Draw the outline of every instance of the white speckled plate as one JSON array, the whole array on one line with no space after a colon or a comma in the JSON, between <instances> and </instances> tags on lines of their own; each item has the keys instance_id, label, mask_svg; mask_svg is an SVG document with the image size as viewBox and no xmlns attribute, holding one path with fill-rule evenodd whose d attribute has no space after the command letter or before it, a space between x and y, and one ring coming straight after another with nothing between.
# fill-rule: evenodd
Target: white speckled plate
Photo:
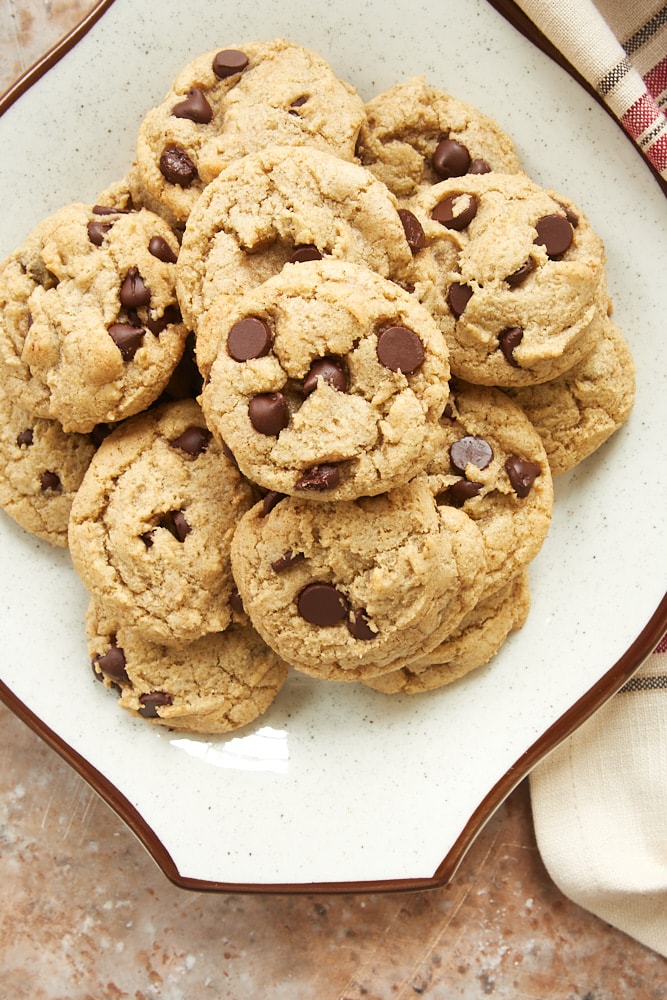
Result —
<instances>
[{"instance_id":1,"label":"white speckled plate","mask_svg":"<svg viewBox=\"0 0 667 1000\"><path fill-rule=\"evenodd\" d=\"M615 691L647 655L665 627L665 470L663 436L667 427L664 363L667 204L646 165L616 124L569 76L538 51L482 0L353 3L349 0L287 5L266 0L218 5L202 0L106 0L70 39L3 101L0 123L1 256L15 247L44 215L70 201L88 200L124 173L132 158L135 132L145 111L159 100L177 70L195 55L219 46L282 35L318 51L367 98L409 75L419 74L493 115L513 136L528 174L568 195L584 209L607 244L609 285L618 321L632 347L638 368L638 401L629 423L592 458L558 481L554 522L546 544L531 568L533 606L527 623L489 666L437 693L410 699L293 675L271 710L257 724L229 738L186 738L127 717L92 679L82 630L86 598L66 555L27 535L4 515L0 519L1 695L7 703L85 776L136 832L170 879L189 888L283 891L407 888L443 884L491 812L535 763Z\"/></svg>"}]
</instances>

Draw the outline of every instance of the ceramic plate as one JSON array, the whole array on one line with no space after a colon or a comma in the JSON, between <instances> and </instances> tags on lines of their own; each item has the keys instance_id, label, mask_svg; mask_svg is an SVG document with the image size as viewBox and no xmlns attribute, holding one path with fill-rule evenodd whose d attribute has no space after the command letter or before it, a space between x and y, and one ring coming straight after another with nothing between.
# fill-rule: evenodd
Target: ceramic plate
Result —
<instances>
[{"instance_id":1,"label":"ceramic plate","mask_svg":"<svg viewBox=\"0 0 667 1000\"><path fill-rule=\"evenodd\" d=\"M664 432L667 425L663 356L667 205L647 166L614 122L572 79L514 30L491 6L477 0L353 4L348 0L286 5L263 0L212 5L206 0L115 0L101 4L73 37L12 95L0 120L1 256L15 247L44 215L73 200L90 201L130 165L137 126L148 108L159 101L177 70L194 56L214 48L281 35L316 50L367 99L409 75L424 74L430 82L491 113L514 138L524 167L536 180L568 195L584 209L607 245L609 282L617 320L632 346L638 369L637 405L627 426L579 468L558 480L553 529L530 571L533 602L528 621L490 665L439 692L417 697L387 697L356 685L336 685L293 674L270 711L257 724L226 738L193 738L148 726L122 712L91 676L83 632L86 597L66 554L27 535L4 515L0 518L2 636L1 693L8 704L84 775L139 836L170 879L183 886L204 889L283 891L415 888L447 882L481 825L530 768L614 692L648 654L664 628L665 494Z\"/></svg>"}]
</instances>

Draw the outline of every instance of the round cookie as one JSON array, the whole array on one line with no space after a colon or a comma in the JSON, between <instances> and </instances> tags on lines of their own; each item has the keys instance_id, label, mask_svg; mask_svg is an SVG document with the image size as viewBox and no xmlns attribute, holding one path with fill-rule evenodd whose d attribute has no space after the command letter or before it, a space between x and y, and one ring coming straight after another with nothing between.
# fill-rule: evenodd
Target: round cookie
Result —
<instances>
[{"instance_id":1,"label":"round cookie","mask_svg":"<svg viewBox=\"0 0 667 1000\"><path fill-rule=\"evenodd\" d=\"M398 210L397 202L380 181L358 164L345 162L330 154L315 149L272 146L227 166L202 194L186 225L177 271L177 287L184 319L197 333L197 359L203 374L207 374L218 343L210 343L201 321L214 301L234 306L238 297L279 272L287 262L319 256L362 263L387 278L410 280L412 253Z\"/></svg>"},{"instance_id":2,"label":"round cookie","mask_svg":"<svg viewBox=\"0 0 667 1000\"><path fill-rule=\"evenodd\" d=\"M447 243L448 250L439 254L445 265L433 299L422 298L439 321L442 313L442 289L446 289L447 315L443 330L448 340L452 373L472 383L504 387L534 384L554 378L581 361L591 349L607 315L608 301L604 278L605 251L602 243L581 211L565 198L541 188L523 173L508 175L493 173L446 180L425 189L408 204L421 224L428 244ZM451 313L455 319L452 332Z\"/></svg>"},{"instance_id":3,"label":"round cookie","mask_svg":"<svg viewBox=\"0 0 667 1000\"><path fill-rule=\"evenodd\" d=\"M461 509L474 520L484 539L487 563L487 575L484 597L500 589L537 555L547 535L553 510L553 483L545 449L540 437L521 408L500 390L490 387L469 385L454 379L449 403L441 422L441 438L437 454L426 470L436 502Z\"/></svg>"},{"instance_id":4,"label":"round cookie","mask_svg":"<svg viewBox=\"0 0 667 1000\"><path fill-rule=\"evenodd\" d=\"M91 601L86 617L88 647L96 677L119 694L119 706L134 715L174 730L205 734L225 733L250 724L265 712L276 698L287 676L288 668L261 639L249 624L232 623L225 631L204 636L180 648L152 642L142 634L124 625L117 625Z\"/></svg>"},{"instance_id":5,"label":"round cookie","mask_svg":"<svg viewBox=\"0 0 667 1000\"><path fill-rule=\"evenodd\" d=\"M190 399L157 407L125 422L103 441L89 467L71 508L69 543L74 566L94 600L117 621L142 632L145 639L172 644L188 642L204 634L224 630L231 622L235 590L229 558L230 541L237 521L256 499L250 486L242 478L233 462L222 452L208 430L198 405Z\"/></svg>"},{"instance_id":6,"label":"round cookie","mask_svg":"<svg viewBox=\"0 0 667 1000\"><path fill-rule=\"evenodd\" d=\"M202 190L218 174L223 164L275 142L293 146L311 145L352 161L359 129L365 118L365 105L352 86L337 77L327 62L318 54L280 38L267 42L253 42L203 54L182 68L160 105L147 113L139 129L137 144L137 163L146 192L178 220L185 221Z\"/></svg>"},{"instance_id":7,"label":"round cookie","mask_svg":"<svg viewBox=\"0 0 667 1000\"><path fill-rule=\"evenodd\" d=\"M460 511L437 508L425 477L419 477L407 485L378 496L318 505L293 497L282 498L275 506L260 502L240 520L232 542L232 568L243 605L255 628L283 659L305 673L330 680L356 680L379 674L400 661L437 644L437 632L451 631L476 602L484 584L485 556L481 537L472 520Z\"/></svg>"},{"instance_id":8,"label":"round cookie","mask_svg":"<svg viewBox=\"0 0 667 1000\"><path fill-rule=\"evenodd\" d=\"M209 428L231 449L243 474L263 488L287 494L303 494L314 500L343 500L383 492L405 482L423 470L434 453L439 435L438 421L449 396L446 343L429 313L404 290L361 265L325 259L290 266L238 300L232 310L226 301L210 309L204 324L215 328L220 347L200 399Z\"/></svg>"},{"instance_id":9,"label":"round cookie","mask_svg":"<svg viewBox=\"0 0 667 1000\"><path fill-rule=\"evenodd\" d=\"M68 522L72 501L96 449L95 436L64 432L57 422L35 417L24 410L9 398L0 381L0 507L24 529L56 546L65 547L67 543Z\"/></svg>"},{"instance_id":10,"label":"round cookie","mask_svg":"<svg viewBox=\"0 0 667 1000\"><path fill-rule=\"evenodd\" d=\"M187 334L177 303L175 284L178 243L165 221L146 210L123 212L75 203L62 208L38 225L4 263L0 275L0 372L9 395L35 415L58 421L66 431L90 432L98 423L115 422L144 409L158 397L180 359Z\"/></svg>"},{"instance_id":11,"label":"round cookie","mask_svg":"<svg viewBox=\"0 0 667 1000\"><path fill-rule=\"evenodd\" d=\"M635 399L635 367L629 347L617 325L610 319L605 322L592 350L584 360L558 378L535 386L507 390L508 395L521 406L542 438L553 474L558 475L572 468L597 450L629 417Z\"/></svg>"},{"instance_id":12,"label":"round cookie","mask_svg":"<svg viewBox=\"0 0 667 1000\"><path fill-rule=\"evenodd\" d=\"M429 186L446 178L492 171L511 173L519 170L519 162L511 138L487 115L475 108L428 84L424 77L412 77L373 98L366 106L367 121L362 124L358 146L359 159L401 199L412 197L423 186Z\"/></svg>"},{"instance_id":13,"label":"round cookie","mask_svg":"<svg viewBox=\"0 0 667 1000\"><path fill-rule=\"evenodd\" d=\"M530 606L529 574L524 570L499 590L482 599L463 619L455 630L429 654L417 658L405 666L364 682L367 686L384 693L417 694L437 689L453 682L489 662L502 646L510 633L520 628L526 620Z\"/></svg>"}]
</instances>

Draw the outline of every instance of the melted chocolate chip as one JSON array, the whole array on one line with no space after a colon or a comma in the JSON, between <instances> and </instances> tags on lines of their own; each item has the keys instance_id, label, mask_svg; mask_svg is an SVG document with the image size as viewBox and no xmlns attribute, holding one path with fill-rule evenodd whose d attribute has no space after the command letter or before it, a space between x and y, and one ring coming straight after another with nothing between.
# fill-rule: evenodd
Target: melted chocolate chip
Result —
<instances>
[{"instance_id":1,"label":"melted chocolate chip","mask_svg":"<svg viewBox=\"0 0 667 1000\"><path fill-rule=\"evenodd\" d=\"M160 527L165 528L180 542L184 542L192 530L181 510L175 510L167 513L162 517L159 523Z\"/></svg>"},{"instance_id":2,"label":"melted chocolate chip","mask_svg":"<svg viewBox=\"0 0 667 1000\"><path fill-rule=\"evenodd\" d=\"M262 517L267 516L281 500L285 499L286 495L276 491L270 491L262 498Z\"/></svg>"},{"instance_id":3,"label":"melted chocolate chip","mask_svg":"<svg viewBox=\"0 0 667 1000\"><path fill-rule=\"evenodd\" d=\"M468 149L461 143L446 137L439 142L432 156L432 166L439 178L444 179L462 176L468 172L471 161Z\"/></svg>"},{"instance_id":4,"label":"melted chocolate chip","mask_svg":"<svg viewBox=\"0 0 667 1000\"><path fill-rule=\"evenodd\" d=\"M140 347L144 337L144 329L127 323L114 323L108 328L108 332L114 342L120 351L124 361L131 361Z\"/></svg>"},{"instance_id":5,"label":"melted chocolate chip","mask_svg":"<svg viewBox=\"0 0 667 1000\"><path fill-rule=\"evenodd\" d=\"M58 475L52 471L46 471L41 474L40 479L41 488L42 492L60 492L62 489L62 484Z\"/></svg>"},{"instance_id":6,"label":"melted chocolate chip","mask_svg":"<svg viewBox=\"0 0 667 1000\"><path fill-rule=\"evenodd\" d=\"M308 492L325 492L336 488L340 482L340 471L337 465L329 464L321 464L315 466L308 470L299 478L295 484L297 490Z\"/></svg>"},{"instance_id":7,"label":"melted chocolate chip","mask_svg":"<svg viewBox=\"0 0 667 1000\"><path fill-rule=\"evenodd\" d=\"M397 325L385 328L378 335L376 350L378 359L383 366L392 371L401 372L405 375L413 373L422 365L425 355L422 342L415 332L404 326Z\"/></svg>"},{"instance_id":8,"label":"melted chocolate chip","mask_svg":"<svg viewBox=\"0 0 667 1000\"><path fill-rule=\"evenodd\" d=\"M190 120L198 124L207 124L211 121L213 114L212 109L202 91L198 88L194 87L189 90L184 100L178 103L173 107L171 112L174 117L186 119Z\"/></svg>"},{"instance_id":9,"label":"melted chocolate chip","mask_svg":"<svg viewBox=\"0 0 667 1000\"><path fill-rule=\"evenodd\" d=\"M215 75L220 79L224 79L242 71L248 64L248 57L241 50L228 49L217 52L212 61L212 69Z\"/></svg>"},{"instance_id":10,"label":"melted chocolate chip","mask_svg":"<svg viewBox=\"0 0 667 1000\"><path fill-rule=\"evenodd\" d=\"M196 458L205 452L210 442L212 436L210 431L206 428L194 425L187 429L176 438L170 441L170 446L183 452L190 457Z\"/></svg>"},{"instance_id":11,"label":"melted chocolate chip","mask_svg":"<svg viewBox=\"0 0 667 1000\"><path fill-rule=\"evenodd\" d=\"M333 585L323 582L314 582L307 585L299 594L297 600L298 613L303 619L311 624L322 627L331 626L343 621L347 616L347 602L344 596Z\"/></svg>"},{"instance_id":12,"label":"melted chocolate chip","mask_svg":"<svg viewBox=\"0 0 667 1000\"><path fill-rule=\"evenodd\" d=\"M522 499L528 496L536 478L541 474L541 467L535 463L522 459L515 455L508 457L504 464L513 489L517 496Z\"/></svg>"},{"instance_id":13,"label":"melted chocolate chip","mask_svg":"<svg viewBox=\"0 0 667 1000\"><path fill-rule=\"evenodd\" d=\"M304 553L300 552L294 552L291 550L287 550L283 555L271 562L271 566L274 571L279 573L289 568L293 565L305 559Z\"/></svg>"},{"instance_id":14,"label":"melted chocolate chip","mask_svg":"<svg viewBox=\"0 0 667 1000\"><path fill-rule=\"evenodd\" d=\"M98 247L102 245L105 235L109 232L112 227L113 223L108 222L106 223L99 220L91 220L87 226L87 231L88 237L91 243Z\"/></svg>"},{"instance_id":15,"label":"melted chocolate chip","mask_svg":"<svg viewBox=\"0 0 667 1000\"><path fill-rule=\"evenodd\" d=\"M447 294L447 301L455 317L458 318L462 315L469 301L473 294L473 289L468 285L456 282L454 282L449 287Z\"/></svg>"},{"instance_id":16,"label":"melted chocolate chip","mask_svg":"<svg viewBox=\"0 0 667 1000\"><path fill-rule=\"evenodd\" d=\"M311 244L296 246L289 259L288 263L300 263L310 261L322 260L322 254L317 247Z\"/></svg>"},{"instance_id":17,"label":"melted chocolate chip","mask_svg":"<svg viewBox=\"0 0 667 1000\"><path fill-rule=\"evenodd\" d=\"M446 504L461 509L467 500L477 496L482 488L482 484L464 479L461 479L450 485L443 491L436 496L436 503L441 504Z\"/></svg>"},{"instance_id":18,"label":"melted chocolate chip","mask_svg":"<svg viewBox=\"0 0 667 1000\"><path fill-rule=\"evenodd\" d=\"M414 214L407 209L399 209L398 214L402 224L409 247L413 253L423 248L426 244L426 237L422 225Z\"/></svg>"},{"instance_id":19,"label":"melted chocolate chip","mask_svg":"<svg viewBox=\"0 0 667 1000\"><path fill-rule=\"evenodd\" d=\"M160 157L159 164L159 170L168 182L186 188L190 187L198 177L196 166L185 150L181 146L174 144L169 144L163 151Z\"/></svg>"},{"instance_id":20,"label":"melted chocolate chip","mask_svg":"<svg viewBox=\"0 0 667 1000\"><path fill-rule=\"evenodd\" d=\"M119 297L122 305L129 309L136 309L146 305L150 302L151 296L150 290L146 285L137 267L131 267L128 271L120 287Z\"/></svg>"},{"instance_id":21,"label":"melted chocolate chip","mask_svg":"<svg viewBox=\"0 0 667 1000\"><path fill-rule=\"evenodd\" d=\"M126 670L126 658L123 649L116 645L112 645L107 652L95 658L94 662L104 674L116 681L127 681L129 680Z\"/></svg>"},{"instance_id":22,"label":"melted chocolate chip","mask_svg":"<svg viewBox=\"0 0 667 1000\"><path fill-rule=\"evenodd\" d=\"M332 357L325 357L314 361L311 366L303 382L303 394L306 398L316 389L319 380L325 382L336 390L346 392L348 385L348 376L344 362L340 359Z\"/></svg>"},{"instance_id":23,"label":"melted chocolate chip","mask_svg":"<svg viewBox=\"0 0 667 1000\"><path fill-rule=\"evenodd\" d=\"M510 287L515 287L521 284L535 268L535 261L530 257L515 271L504 279Z\"/></svg>"},{"instance_id":24,"label":"melted chocolate chip","mask_svg":"<svg viewBox=\"0 0 667 1000\"><path fill-rule=\"evenodd\" d=\"M154 236L149 240L148 250L154 257L165 263L176 263L177 259L177 255L172 249L164 238L160 236Z\"/></svg>"},{"instance_id":25,"label":"melted chocolate chip","mask_svg":"<svg viewBox=\"0 0 667 1000\"><path fill-rule=\"evenodd\" d=\"M370 628L367 612L363 609L356 609L347 617L346 622L348 630L355 639L362 641L367 641L377 638L378 632Z\"/></svg>"},{"instance_id":26,"label":"melted chocolate chip","mask_svg":"<svg viewBox=\"0 0 667 1000\"><path fill-rule=\"evenodd\" d=\"M552 259L560 256L570 247L573 236L573 232L571 224L563 215L553 214L540 218L535 225L537 235L534 242L545 247L546 253Z\"/></svg>"},{"instance_id":27,"label":"melted chocolate chip","mask_svg":"<svg viewBox=\"0 0 667 1000\"><path fill-rule=\"evenodd\" d=\"M229 332L227 340L227 350L230 357L234 360L241 362L265 356L269 351L273 342L273 335L270 328L266 322L258 317L251 316L243 319L233 325Z\"/></svg>"},{"instance_id":28,"label":"melted chocolate chip","mask_svg":"<svg viewBox=\"0 0 667 1000\"><path fill-rule=\"evenodd\" d=\"M22 431L18 434L16 441L18 447L28 447L32 445L34 440L34 434L33 430L29 428Z\"/></svg>"},{"instance_id":29,"label":"melted chocolate chip","mask_svg":"<svg viewBox=\"0 0 667 1000\"><path fill-rule=\"evenodd\" d=\"M520 327L511 327L501 332L498 338L500 348L507 362L514 367L520 367L514 357L514 351L522 341L523 337L523 329Z\"/></svg>"},{"instance_id":30,"label":"melted chocolate chip","mask_svg":"<svg viewBox=\"0 0 667 1000\"><path fill-rule=\"evenodd\" d=\"M468 172L469 174L478 175L485 174L491 172L491 167L487 161L482 158L474 158L471 162Z\"/></svg>"},{"instance_id":31,"label":"melted chocolate chip","mask_svg":"<svg viewBox=\"0 0 667 1000\"><path fill-rule=\"evenodd\" d=\"M161 691L152 691L140 695L139 699L141 706L138 711L141 716L145 718L155 718L159 717L158 708L173 704L173 696L167 692Z\"/></svg>"},{"instance_id":32,"label":"melted chocolate chip","mask_svg":"<svg viewBox=\"0 0 667 1000\"><path fill-rule=\"evenodd\" d=\"M471 223L477 214L478 206L478 200L474 195L464 194L452 194L441 201L432 209L431 218L440 223L446 228L457 231L462 231Z\"/></svg>"},{"instance_id":33,"label":"melted chocolate chip","mask_svg":"<svg viewBox=\"0 0 667 1000\"><path fill-rule=\"evenodd\" d=\"M284 395L280 392L257 394L248 403L248 414L252 425L256 431L267 436L277 436L284 428L288 426L290 417L287 402Z\"/></svg>"},{"instance_id":34,"label":"melted chocolate chip","mask_svg":"<svg viewBox=\"0 0 667 1000\"><path fill-rule=\"evenodd\" d=\"M449 449L451 464L455 471L465 474L466 467L470 464L481 470L487 467L493 459L493 449L486 439L478 436L468 435L452 443Z\"/></svg>"}]
</instances>

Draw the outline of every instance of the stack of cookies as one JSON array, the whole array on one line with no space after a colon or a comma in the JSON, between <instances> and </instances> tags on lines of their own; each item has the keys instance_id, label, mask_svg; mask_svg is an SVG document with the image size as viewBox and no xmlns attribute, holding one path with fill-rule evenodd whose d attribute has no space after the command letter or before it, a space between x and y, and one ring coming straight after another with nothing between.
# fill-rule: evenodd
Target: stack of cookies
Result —
<instances>
[{"instance_id":1,"label":"stack of cookies","mask_svg":"<svg viewBox=\"0 0 667 1000\"><path fill-rule=\"evenodd\" d=\"M282 39L207 52L183 68L163 102L145 115L129 172L91 204L69 204L37 226L0 268L0 401L4 409L0 504L22 527L56 545L66 546L91 599L85 625L94 672L131 713L162 725L203 733L225 732L251 723L271 705L292 668L323 680L357 681L384 693L417 693L443 686L488 662L529 612L528 568L547 536L553 505L553 477L585 459L628 418L635 391L629 347L610 317L603 246L581 210L566 197L544 189L522 171L511 140L488 116L417 79L406 80L367 103L319 55Z\"/></svg>"}]
</instances>

